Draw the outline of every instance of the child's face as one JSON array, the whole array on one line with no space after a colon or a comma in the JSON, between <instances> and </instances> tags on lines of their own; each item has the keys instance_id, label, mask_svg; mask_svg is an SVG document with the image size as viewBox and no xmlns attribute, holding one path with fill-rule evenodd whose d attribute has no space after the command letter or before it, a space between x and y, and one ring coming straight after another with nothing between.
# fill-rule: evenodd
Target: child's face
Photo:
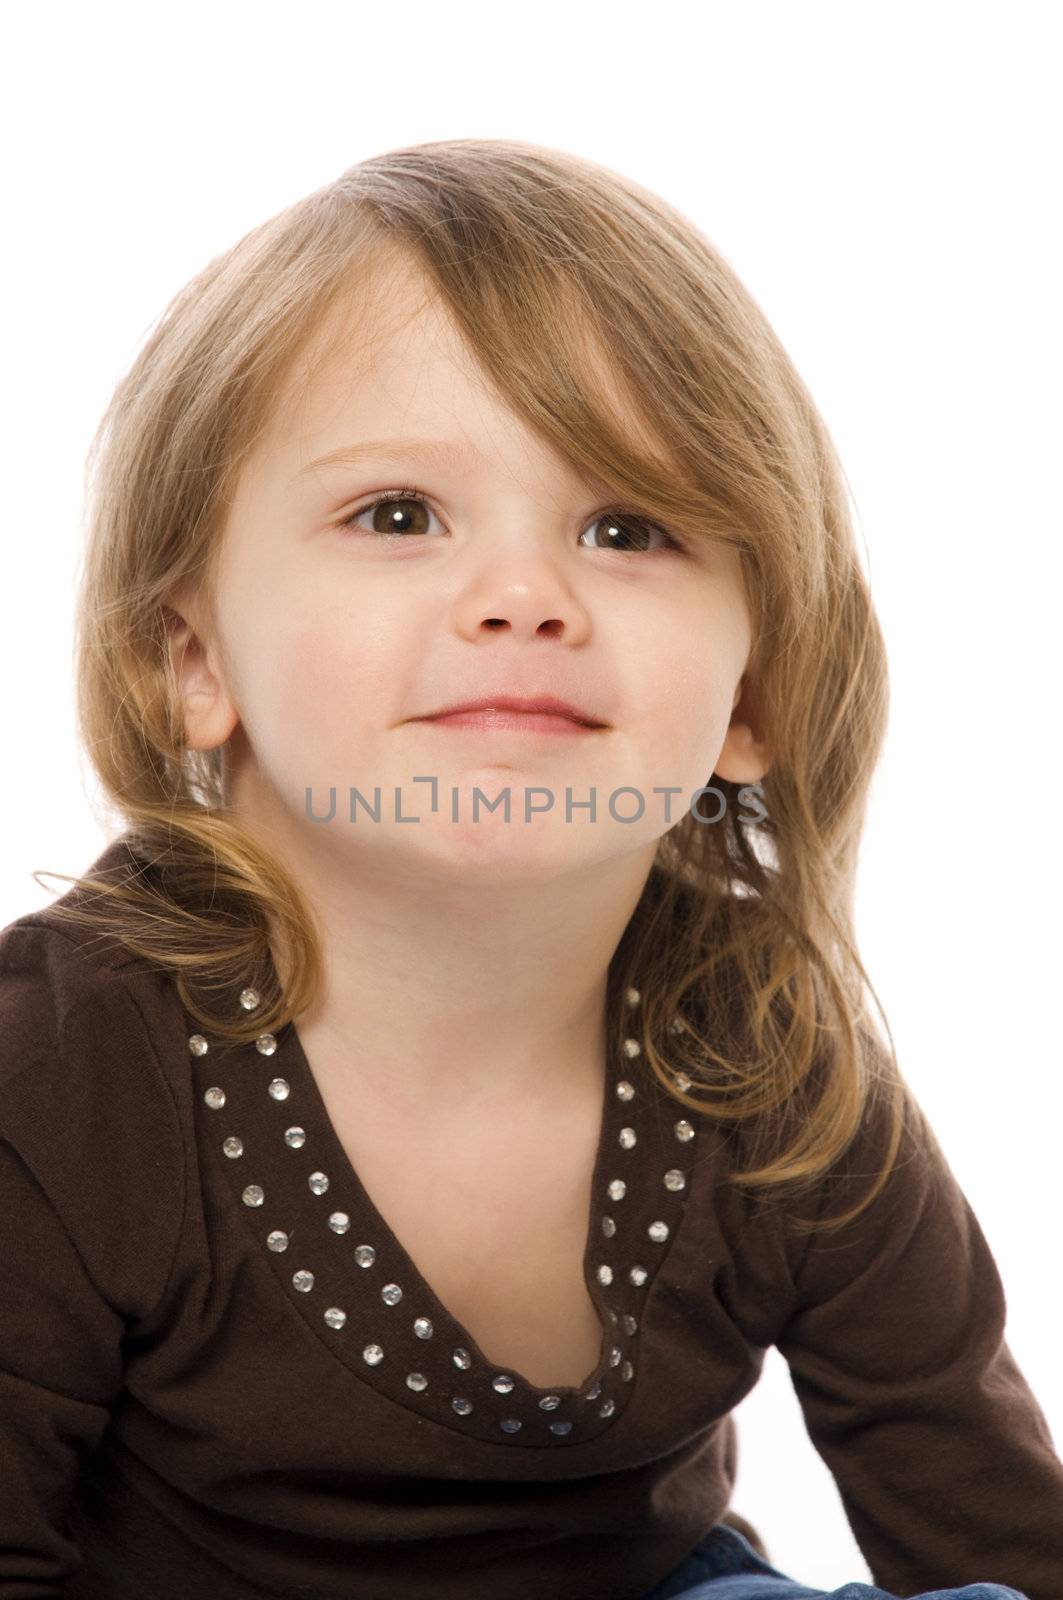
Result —
<instances>
[{"instance_id":1,"label":"child's face","mask_svg":"<svg viewBox=\"0 0 1063 1600\"><path fill-rule=\"evenodd\" d=\"M626 554L610 547L611 511L624 509L574 474L486 386L445 314L414 275L394 274L383 284L371 314L353 312L342 342L320 340L321 366L299 368L306 393L290 389L243 474L224 533L215 599L216 633L195 603L177 606L207 646L205 657L194 639L181 668L190 744L209 749L230 738L226 772L229 803L302 847L403 868L503 868L509 874L597 862L656 844L713 774L754 782L768 763L742 727L729 728L752 638L739 561L733 548L715 541L689 553L666 547L666 530L620 520ZM608 727L558 734L454 726L422 720L428 712L493 693L552 694L589 711ZM370 440L444 440L451 454L431 458L416 445L397 455L308 467L318 457ZM372 497L414 484L427 498L371 508ZM511 809L471 811L475 786L491 802L509 787ZM373 805L380 790L380 821L348 808L352 785ZM335 786L336 816L322 824L306 815L327 816ZM711 818L717 809L710 795L697 808ZM342 526L361 504L356 528Z\"/></svg>"}]
</instances>

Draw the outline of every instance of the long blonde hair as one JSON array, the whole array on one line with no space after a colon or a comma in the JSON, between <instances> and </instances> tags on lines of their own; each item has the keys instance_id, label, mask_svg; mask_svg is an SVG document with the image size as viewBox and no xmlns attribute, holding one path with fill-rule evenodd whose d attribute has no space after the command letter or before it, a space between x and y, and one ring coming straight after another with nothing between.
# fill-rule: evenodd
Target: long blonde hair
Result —
<instances>
[{"instance_id":1,"label":"long blonde hair","mask_svg":"<svg viewBox=\"0 0 1063 1600\"><path fill-rule=\"evenodd\" d=\"M639 979L638 1039L652 1072L686 1110L741 1131L749 1160L730 1177L752 1194L809 1189L847 1148L871 1111L886 1104L890 1133L882 1169L858 1207L828 1224L841 1225L875 1197L895 1161L905 1126L933 1138L894 1058L872 1029L853 926L854 879L867 798L888 718L885 645L856 549L843 472L822 418L762 311L717 250L681 213L633 181L580 157L517 140L467 138L426 143L373 156L253 229L176 294L116 388L90 448L87 538L78 600L76 658L79 735L134 854L150 869L118 879L81 877L52 911L93 925L172 974L185 1004L205 1028L236 1044L281 1027L311 1005L323 972L315 918L286 870L225 806L222 750L190 751L168 645L167 596L188 587L208 594L234 484L285 380L326 316L393 249L419 266L510 408L575 467L603 478L623 501L687 536L726 538L740 553L754 630L748 670L773 763L759 790L767 816L750 816L737 785L715 777L724 812L713 826L688 813L661 838L645 890L612 961L610 996L621 997ZM269 980L271 938L285 944L287 980L268 983L254 1019L214 1015L203 994L243 973ZM586 353L601 355L667 460L619 433L611 397L595 388ZM616 1002L615 1028L630 1037L633 1018Z\"/></svg>"}]
</instances>

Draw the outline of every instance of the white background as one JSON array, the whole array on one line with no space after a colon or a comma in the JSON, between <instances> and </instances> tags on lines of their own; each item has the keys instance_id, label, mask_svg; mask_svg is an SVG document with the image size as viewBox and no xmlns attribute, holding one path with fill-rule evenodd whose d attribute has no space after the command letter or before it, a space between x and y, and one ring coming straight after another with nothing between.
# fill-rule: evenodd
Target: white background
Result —
<instances>
[{"instance_id":1,"label":"white background","mask_svg":"<svg viewBox=\"0 0 1063 1600\"><path fill-rule=\"evenodd\" d=\"M0 922L47 902L30 870L82 871L106 841L73 733L70 634L85 449L111 388L170 295L248 228L364 157L394 146L454 136L511 136L568 149L623 171L683 208L732 263L767 313L823 411L848 473L892 669L892 719L864 847L859 912L862 954L891 1020L903 1068L926 1108L996 1255L1009 1296L1008 1339L1061 1445L1063 1385L1059 1364L1060 872L1053 831L1059 772L1060 304L1058 80L1050 6L847 4L433 6L279 5L28 7L6 30L7 79L2 108L7 245L3 255L5 485L0 643L5 701ZM770 1350L761 1383L738 1409L740 1465L734 1504L763 1531L774 1564L816 1588L870 1579L828 1472L809 1444L781 1356Z\"/></svg>"}]
</instances>

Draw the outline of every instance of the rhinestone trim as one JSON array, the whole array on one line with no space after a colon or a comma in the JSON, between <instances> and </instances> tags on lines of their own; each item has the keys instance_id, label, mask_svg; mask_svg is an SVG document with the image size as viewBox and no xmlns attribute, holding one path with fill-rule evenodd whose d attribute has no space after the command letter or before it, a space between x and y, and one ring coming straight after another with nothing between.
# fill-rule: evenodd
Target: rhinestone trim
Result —
<instances>
[{"instance_id":1,"label":"rhinestone trim","mask_svg":"<svg viewBox=\"0 0 1063 1600\"><path fill-rule=\"evenodd\" d=\"M550 1438L594 1438L598 1421L614 1417L631 1388L637 1367L635 1345L607 1341L610 1321L614 1340L634 1341L641 1324L631 1310L597 1305L602 1318L602 1357L587 1383L546 1394L516 1374L491 1368L480 1350L451 1347L446 1366L473 1386L458 1394L416 1364L415 1349L432 1345L442 1313L444 1337L458 1328L411 1263L400 1243L384 1226L378 1245L349 1239L353 1209L317 1210L321 1238L313 1238L313 1211L298 1209L330 1191L332 1162L342 1190L351 1179L329 1139L295 1122L277 1125L265 1183L236 1183L243 1209L264 1213L265 1226L259 1236L269 1259L286 1254L294 1233L301 1239L305 1260L283 1278L308 1317L343 1360L383 1374L372 1381L397 1400L401 1392L425 1395L425 1407L440 1420L469 1418L476 1435L539 1444ZM649 1193L631 1209L627 1179L618 1173L631 1163L656 1086L647 1068L641 1081L616 1074L611 1062L602 1117L611 1118L610 1103L630 1108L627 1122L612 1135L602 1125L594 1177L605 1203L620 1205L617 1215L603 1209L587 1243L586 1263L593 1282L621 1301L651 1282L651 1268L626 1253L644 1247L660 1263L685 1209L689 1174L675 1165L662 1172L656 1203ZM207 1080L200 1097L212 1121L223 1110L231 1124L219 1146L229 1160L245 1157L246 1144L237 1119L257 1096L312 1120L323 1108L305 1092L306 1063L297 1037L261 1032L254 1041L255 1058L277 1058L285 1076L235 1076L225 1084ZM677 1143L685 1148L695 1137L695 1126L684 1117L669 1124ZM372 1331L373 1304L390 1329L385 1339L350 1345ZM642 1043L629 1035L621 1040L621 1055L627 1063L641 1063ZM201 1060L212 1048L201 1033L188 1036L189 1054ZM250 1012L261 1004L259 992L248 985L239 991L239 1006ZM252 1113L262 1124L251 1129L258 1158L261 1138L270 1143L261 1111ZM299 1170L300 1152L309 1143L321 1164ZM375 1290L350 1267L380 1271ZM641 991L631 986L623 997L629 1010L640 1005ZM508 1397L510 1410L493 1414L489 1396ZM661 1147L667 1121L645 1144L648 1152ZM662 1216L641 1209L668 1201L674 1209ZM595 1240L610 1259L594 1261ZM683 1031L682 1018L672 1018L671 1032ZM675 1080L685 1091L691 1080L675 1073ZM365 1190L353 1197L364 1208ZM406 1315L407 1289L414 1302Z\"/></svg>"}]
</instances>

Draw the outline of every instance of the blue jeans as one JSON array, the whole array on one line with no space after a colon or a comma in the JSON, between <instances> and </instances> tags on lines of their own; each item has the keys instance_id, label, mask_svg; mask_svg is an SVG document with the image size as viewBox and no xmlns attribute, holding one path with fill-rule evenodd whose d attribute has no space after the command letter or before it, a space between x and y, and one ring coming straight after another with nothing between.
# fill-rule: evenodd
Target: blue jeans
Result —
<instances>
[{"instance_id":1,"label":"blue jeans","mask_svg":"<svg viewBox=\"0 0 1063 1600\"><path fill-rule=\"evenodd\" d=\"M740 1531L719 1523L709 1530L688 1557L648 1593L643 1600L898 1600L881 1588L857 1582L846 1584L829 1592L804 1586L764 1561ZM960 1587L926 1592L910 1600L1028 1600L1018 1590L998 1584L981 1582Z\"/></svg>"}]
</instances>

